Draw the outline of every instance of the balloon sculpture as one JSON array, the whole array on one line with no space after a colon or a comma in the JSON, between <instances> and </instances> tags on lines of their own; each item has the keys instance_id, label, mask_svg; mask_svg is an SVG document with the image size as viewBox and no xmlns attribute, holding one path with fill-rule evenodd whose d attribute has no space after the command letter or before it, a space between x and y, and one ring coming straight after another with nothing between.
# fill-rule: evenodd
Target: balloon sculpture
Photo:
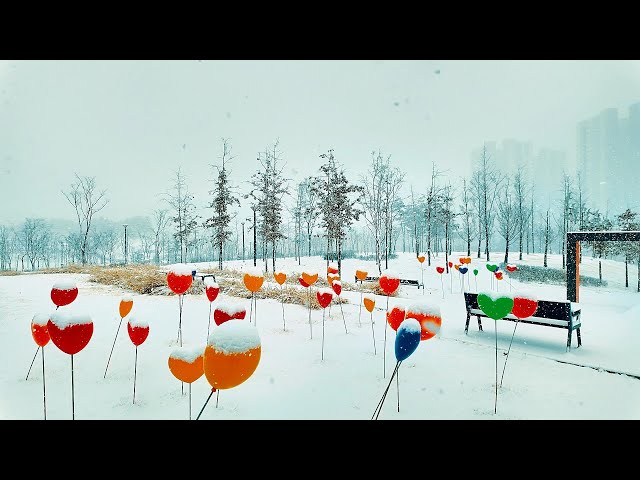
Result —
<instances>
[{"instance_id":1,"label":"balloon sculpture","mask_svg":"<svg viewBox=\"0 0 640 480\"><path fill-rule=\"evenodd\" d=\"M189 419L191 419L191 384L200 378L204 373L203 357L204 355L204 345L197 347L181 347L171 352L168 361L168 366L174 377L182 382L189 384Z\"/></svg>"},{"instance_id":2,"label":"balloon sculpture","mask_svg":"<svg viewBox=\"0 0 640 480\"><path fill-rule=\"evenodd\" d=\"M392 307L392 308L387 314L387 321L390 327L396 332L400 324L404 321L406 312L403 306L397 305Z\"/></svg>"},{"instance_id":3,"label":"balloon sculpture","mask_svg":"<svg viewBox=\"0 0 640 480\"><path fill-rule=\"evenodd\" d=\"M387 316L389 312L389 296L397 290L400 284L400 278L396 273L386 269L381 275L379 279L379 283L380 287L387 296L386 312ZM383 379L386 375L386 334L387 330L386 326L387 324L385 321L384 338L383 361Z\"/></svg>"},{"instance_id":4,"label":"balloon sculpture","mask_svg":"<svg viewBox=\"0 0 640 480\"><path fill-rule=\"evenodd\" d=\"M370 319L371 323L372 335L374 350L374 355L376 355L376 348L375 339L374 324L372 314L375 307L375 297L372 295L365 295L363 304L364 303L365 307L370 313Z\"/></svg>"},{"instance_id":5,"label":"balloon sculpture","mask_svg":"<svg viewBox=\"0 0 640 480\"><path fill-rule=\"evenodd\" d=\"M442 276L445 270L445 268L440 266L437 266L436 269L437 273L440 274L441 283L442 295L443 300L444 298L444 290Z\"/></svg>"},{"instance_id":6,"label":"balloon sculpture","mask_svg":"<svg viewBox=\"0 0 640 480\"><path fill-rule=\"evenodd\" d=\"M333 291L329 289L325 288L320 288L316 293L317 300L323 310L322 329L322 344L321 357L322 361L324 358L323 354L324 350L325 327L325 310L327 306L331 303L333 296Z\"/></svg>"},{"instance_id":7,"label":"balloon sculpture","mask_svg":"<svg viewBox=\"0 0 640 480\"><path fill-rule=\"evenodd\" d=\"M205 277L204 281L205 287L205 293L209 302L208 326L207 331L207 339L210 332L210 327L212 312L212 303L215 301L219 294L220 289L217 283L210 277Z\"/></svg>"},{"instance_id":8,"label":"balloon sculpture","mask_svg":"<svg viewBox=\"0 0 640 480\"><path fill-rule=\"evenodd\" d=\"M421 270L421 280L423 287L423 296L425 292L424 285L424 275L423 264L425 260L425 255L418 255L417 258L420 264Z\"/></svg>"},{"instance_id":9,"label":"balloon sculpture","mask_svg":"<svg viewBox=\"0 0 640 480\"><path fill-rule=\"evenodd\" d=\"M478 269L474 269L473 271L475 282L476 289L475 287L476 293L478 289L477 286L477 276L479 272L479 270Z\"/></svg>"},{"instance_id":10,"label":"balloon sculpture","mask_svg":"<svg viewBox=\"0 0 640 480\"><path fill-rule=\"evenodd\" d=\"M440 330L442 321L439 307L434 305L429 305L428 303L418 301L407 306L405 318L412 318L417 320L421 327L421 340L427 340L433 338Z\"/></svg>"},{"instance_id":11,"label":"balloon sculpture","mask_svg":"<svg viewBox=\"0 0 640 480\"><path fill-rule=\"evenodd\" d=\"M364 270L357 269L355 273L356 279L361 281L361 286L360 290L361 296L359 314L359 326L361 326L361 313L363 301L363 294L362 283L366 278L368 274L368 272Z\"/></svg>"},{"instance_id":12,"label":"balloon sculpture","mask_svg":"<svg viewBox=\"0 0 640 480\"><path fill-rule=\"evenodd\" d=\"M44 416L44 420L46 420L46 394L45 371L45 364L44 347L46 346L50 339L47 326L49 318L49 314L35 314L31 323L31 329L32 337L40 350L42 348L42 362L43 384L43 394Z\"/></svg>"},{"instance_id":13,"label":"balloon sculpture","mask_svg":"<svg viewBox=\"0 0 640 480\"><path fill-rule=\"evenodd\" d=\"M73 355L81 351L89 342L92 336L94 328L91 318L87 315L73 315L63 312L55 312L50 317L47 324L47 329L53 344L57 346L60 350L71 356L71 374L72 396L72 419L75 419L74 384Z\"/></svg>"},{"instance_id":14,"label":"balloon sculpture","mask_svg":"<svg viewBox=\"0 0 640 480\"><path fill-rule=\"evenodd\" d=\"M395 354L397 362L387 387L384 392L382 397L377 406L371 419L378 419L392 381L397 374L399 368L402 362L408 358L417 348L420 343L421 335L421 327L418 321L412 318L408 318L402 322L398 328L395 343ZM399 393L398 395L398 412L399 410Z\"/></svg>"},{"instance_id":15,"label":"balloon sculpture","mask_svg":"<svg viewBox=\"0 0 640 480\"><path fill-rule=\"evenodd\" d=\"M249 321L251 322L252 312L256 312L254 319L254 324L257 325L257 304L255 294L262 286L264 281L264 277L263 273L261 269L257 267L252 267L247 270L243 276L243 281L245 286L252 294L252 300L250 306L250 317Z\"/></svg>"},{"instance_id":16,"label":"balloon sculpture","mask_svg":"<svg viewBox=\"0 0 640 480\"><path fill-rule=\"evenodd\" d=\"M149 332L149 326L147 322L143 320L138 320L130 316L127 326L129 337L132 342L135 346L134 380L133 389L133 403L135 404L136 385L137 369L137 360L138 346L144 342L148 336Z\"/></svg>"},{"instance_id":17,"label":"balloon sculpture","mask_svg":"<svg viewBox=\"0 0 640 480\"><path fill-rule=\"evenodd\" d=\"M106 378L107 371L109 366L111 357L114 349L119 332L123 318L129 314L132 309L133 305L133 298L129 295L124 295L120 301L119 306L120 321L118 327L116 334L108 360L105 370L103 378Z\"/></svg>"},{"instance_id":18,"label":"balloon sculpture","mask_svg":"<svg viewBox=\"0 0 640 480\"><path fill-rule=\"evenodd\" d=\"M497 337L497 320L502 319L511 312L514 304L514 301L512 297L504 295L500 296L491 292L479 292L477 296L478 307L490 318L496 320L495 327L495 370L496 374L494 412L497 413L498 380L497 375L498 368L497 366L498 360Z\"/></svg>"},{"instance_id":19,"label":"balloon sculpture","mask_svg":"<svg viewBox=\"0 0 640 480\"><path fill-rule=\"evenodd\" d=\"M182 346L182 330L181 326L184 297L184 293L190 288L193 280L192 272L191 268L186 265L181 264L173 267L167 274L167 283L169 287L174 293L178 295L179 303L179 316L178 339L180 346Z\"/></svg>"},{"instance_id":20,"label":"balloon sculpture","mask_svg":"<svg viewBox=\"0 0 640 480\"><path fill-rule=\"evenodd\" d=\"M310 291L310 287L317 281L318 277L318 272L311 273L303 271L301 275L300 282L307 289L308 307L309 316L310 336L312 340L312 331L311 314L311 310L310 306L311 302Z\"/></svg>"},{"instance_id":21,"label":"balloon sculpture","mask_svg":"<svg viewBox=\"0 0 640 480\"><path fill-rule=\"evenodd\" d=\"M274 273L274 278L276 281L281 287L281 291L284 289L283 285L286 280L287 276L286 273L279 271L281 272L278 272ZM283 316L283 331L286 331L285 317L284 302L284 295L281 295L282 314Z\"/></svg>"},{"instance_id":22,"label":"balloon sculpture","mask_svg":"<svg viewBox=\"0 0 640 480\"><path fill-rule=\"evenodd\" d=\"M340 306L342 316L345 330L345 333L348 333L347 328L341 301L340 296L342 290L342 286L340 281L338 280L334 280L331 284L332 289L336 296L337 296L337 300Z\"/></svg>"},{"instance_id":23,"label":"balloon sculpture","mask_svg":"<svg viewBox=\"0 0 640 480\"><path fill-rule=\"evenodd\" d=\"M222 324L212 332L205 348L203 360L205 377L213 389L197 418L199 419L214 391L220 389L227 389L235 387L246 381L256 370L261 357L261 343L257 328L249 323L237 320L231 320Z\"/></svg>"},{"instance_id":24,"label":"balloon sculpture","mask_svg":"<svg viewBox=\"0 0 640 480\"><path fill-rule=\"evenodd\" d=\"M240 320L245 319L246 315L246 308L238 303L230 303L220 302L217 306L214 311L214 322L219 326L228 321L233 319Z\"/></svg>"},{"instance_id":25,"label":"balloon sculpture","mask_svg":"<svg viewBox=\"0 0 640 480\"><path fill-rule=\"evenodd\" d=\"M512 344L518 324L518 320L530 317L537 311L538 301L536 296L529 293L525 293L521 292L513 295L513 306L511 312L517 318L509 345L506 355L500 382L500 388L502 385L506 366Z\"/></svg>"}]
</instances>

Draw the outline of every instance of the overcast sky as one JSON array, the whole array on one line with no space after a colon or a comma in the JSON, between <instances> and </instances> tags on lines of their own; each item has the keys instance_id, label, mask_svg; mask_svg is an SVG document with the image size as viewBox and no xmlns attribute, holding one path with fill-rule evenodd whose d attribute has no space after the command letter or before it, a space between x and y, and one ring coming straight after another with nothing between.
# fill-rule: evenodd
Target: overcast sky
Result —
<instances>
[{"instance_id":1,"label":"overcast sky","mask_svg":"<svg viewBox=\"0 0 640 480\"><path fill-rule=\"evenodd\" d=\"M106 189L109 203L100 214L115 220L138 215L149 215L162 204L161 194L169 189L178 166L182 166L198 208L205 207L213 173L209 165L218 163L223 137L229 138L235 156L230 165L234 182L243 186L257 167L256 155L279 138L287 175L295 182L318 171L320 154L331 148L353 182L369 167L371 151L379 149L406 173L409 181L419 192L433 161L453 178L469 174L470 153L486 140L500 141L506 138L532 141L535 149L546 147L566 150L569 160L575 161L576 122L595 115L606 107L617 107L624 117L630 104L640 100L640 61L533 61L460 61L367 61L353 60L325 61L57 61L41 61L0 61L0 224L19 224L27 217L75 219L75 213L62 194L74 180L74 174L95 177L98 187Z\"/></svg>"}]
</instances>

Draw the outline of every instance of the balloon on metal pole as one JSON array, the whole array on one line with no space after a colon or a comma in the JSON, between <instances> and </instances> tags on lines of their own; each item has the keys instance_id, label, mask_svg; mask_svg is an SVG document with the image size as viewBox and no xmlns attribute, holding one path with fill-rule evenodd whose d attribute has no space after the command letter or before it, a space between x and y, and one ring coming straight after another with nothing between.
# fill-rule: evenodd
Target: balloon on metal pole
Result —
<instances>
[{"instance_id":1,"label":"balloon on metal pole","mask_svg":"<svg viewBox=\"0 0 640 480\"><path fill-rule=\"evenodd\" d=\"M379 285L382 290L387 296L386 314L388 315L389 311L389 296L395 292L399 288L400 282L400 277L394 272L390 270L384 270L379 279ZM386 378L386 342L387 322L384 322L384 337L383 360L383 378Z\"/></svg>"}]
</instances>

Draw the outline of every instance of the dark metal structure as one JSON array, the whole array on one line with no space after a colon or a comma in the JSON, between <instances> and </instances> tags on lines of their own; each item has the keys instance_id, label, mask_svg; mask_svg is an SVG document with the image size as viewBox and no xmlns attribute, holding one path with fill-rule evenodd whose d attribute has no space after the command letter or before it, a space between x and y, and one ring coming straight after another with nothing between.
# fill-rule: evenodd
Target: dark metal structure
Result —
<instances>
[{"instance_id":1,"label":"dark metal structure","mask_svg":"<svg viewBox=\"0 0 640 480\"><path fill-rule=\"evenodd\" d=\"M567 288L567 300L574 302L579 302L579 267L580 245L580 241L636 241L640 242L640 231L578 231L576 232L567 232L566 236L567 268L566 274Z\"/></svg>"}]
</instances>

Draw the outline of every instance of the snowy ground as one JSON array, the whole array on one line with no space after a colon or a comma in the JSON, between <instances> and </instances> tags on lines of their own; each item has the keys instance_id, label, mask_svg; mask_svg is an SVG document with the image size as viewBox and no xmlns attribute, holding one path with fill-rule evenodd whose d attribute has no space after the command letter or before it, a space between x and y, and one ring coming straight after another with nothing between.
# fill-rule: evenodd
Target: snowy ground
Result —
<instances>
[{"instance_id":1,"label":"snowy ground","mask_svg":"<svg viewBox=\"0 0 640 480\"><path fill-rule=\"evenodd\" d=\"M401 285L399 297L390 299L389 306L423 300L442 309L442 329L435 338L424 341L399 369L400 412L395 379L384 404L379 419L640 419L640 294L635 292L636 267L630 267L630 288L624 289L624 264L605 260L603 270L608 288L581 287L582 347L565 351L566 330L519 324L494 412L496 363L494 326L497 326L499 377L515 323L483 319L483 333L472 318L468 336L464 334L465 308L458 274L438 276L434 266L444 264L442 257L422 272L414 255L406 253L388 265L402 277L419 279L424 275L425 291ZM148 322L151 334L138 349L135 405L133 395L135 348L128 335L124 317L105 379L105 369L120 320L118 309L121 298L129 292L88 282L88 275L29 274L0 277L0 349L4 358L0 365L0 419L43 419L42 359L39 352L28 379L24 380L37 348L29 328L34 314L53 312L50 290L56 281L73 280L79 286L79 295L72 304L59 308L75 314L90 314L94 324L94 334L85 349L74 355L74 419L189 419L189 386L178 381L168 369L168 357L176 347L179 309L178 296L132 295L134 303L130 316ZM386 297L376 297L376 309L373 314L377 355L374 351L369 313L363 308L359 319L360 292L342 291L350 303L343 306L348 332L344 328L340 308L335 303L326 318L324 356L321 361L322 310L312 311L312 340L306 307L284 304L287 330L283 332L282 307L276 300L258 300L255 320L262 344L261 361L252 376L238 387L220 391L217 408L214 394L200 419L370 419L384 391L395 364L394 331L387 327L386 359L384 353ZM50 342L45 348L46 419L72 419L71 358ZM185 296L182 324L185 345L198 346L206 343L209 302L204 294ZM499 283L499 292L531 291L540 299L565 300L565 285L522 284L506 279ZM286 272L314 271L326 275L326 263L318 257L304 258L301 267L292 259L279 260L277 267ZM203 375L191 385L191 415L195 419L212 389ZM491 290L491 277L483 261L472 258L468 289L476 291L472 268L479 268L477 289ZM351 282L358 267L377 275L372 262L346 260L343 264L343 280ZM585 255L580 273L597 277L597 261ZM542 255L530 255L521 263L513 255L510 262L542 265ZM238 302L250 310L249 300L220 296L213 302ZM550 256L550 266L560 266L560 256ZM504 255L494 253L490 263L499 263ZM244 267L241 261L226 264L238 268Z\"/></svg>"}]
</instances>

